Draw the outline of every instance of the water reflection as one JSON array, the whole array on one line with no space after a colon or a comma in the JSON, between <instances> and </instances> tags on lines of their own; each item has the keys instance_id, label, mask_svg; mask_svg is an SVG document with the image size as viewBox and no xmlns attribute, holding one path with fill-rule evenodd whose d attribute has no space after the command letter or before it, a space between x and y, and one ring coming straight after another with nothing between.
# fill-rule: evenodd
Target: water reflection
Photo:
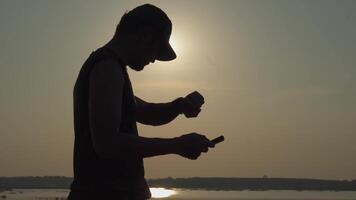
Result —
<instances>
[{"instance_id":1,"label":"water reflection","mask_svg":"<svg viewBox=\"0 0 356 200\"><path fill-rule=\"evenodd\" d=\"M151 194L152 194L152 198L164 198L169 197L176 194L178 193L174 190L171 190L163 188L150 188Z\"/></svg>"}]
</instances>

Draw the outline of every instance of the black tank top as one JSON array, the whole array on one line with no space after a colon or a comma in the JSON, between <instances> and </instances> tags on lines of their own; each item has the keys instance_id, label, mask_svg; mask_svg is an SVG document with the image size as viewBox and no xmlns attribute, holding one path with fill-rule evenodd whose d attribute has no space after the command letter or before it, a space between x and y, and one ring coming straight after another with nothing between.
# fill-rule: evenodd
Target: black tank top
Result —
<instances>
[{"instance_id":1,"label":"black tank top","mask_svg":"<svg viewBox=\"0 0 356 200\"><path fill-rule=\"evenodd\" d=\"M124 79L122 106L122 115L120 125L120 132L131 133L129 134L138 135L135 114L136 105L134 96L129 77L127 71L127 67L123 65L120 59L113 51L106 47L101 47L92 53L85 62L80 71L75 84L73 92L74 108L74 127L75 135L73 164L74 170L74 179L71 185L71 191L116 191L122 193L130 193L143 199L149 199L151 195L145 179L143 159L130 160L118 159L108 159L100 157L95 153L91 138L89 123L88 102L90 73L97 62L107 59L115 59L121 64L116 67L121 67Z\"/></svg>"}]
</instances>

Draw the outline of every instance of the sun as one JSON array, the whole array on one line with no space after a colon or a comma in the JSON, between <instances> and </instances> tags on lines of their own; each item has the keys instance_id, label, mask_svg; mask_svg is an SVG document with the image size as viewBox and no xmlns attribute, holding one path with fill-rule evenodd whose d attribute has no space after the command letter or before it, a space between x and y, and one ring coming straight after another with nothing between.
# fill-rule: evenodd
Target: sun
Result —
<instances>
[{"instance_id":1,"label":"sun","mask_svg":"<svg viewBox=\"0 0 356 200\"><path fill-rule=\"evenodd\" d=\"M173 195L177 193L177 192L173 190L169 190L164 188L150 188L151 194L152 194L152 198L165 198Z\"/></svg>"}]
</instances>

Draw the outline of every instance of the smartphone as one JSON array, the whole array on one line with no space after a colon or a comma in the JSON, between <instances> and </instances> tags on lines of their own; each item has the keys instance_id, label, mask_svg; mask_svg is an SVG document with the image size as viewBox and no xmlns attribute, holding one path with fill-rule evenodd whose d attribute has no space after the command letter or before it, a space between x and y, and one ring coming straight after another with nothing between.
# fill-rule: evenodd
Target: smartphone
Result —
<instances>
[{"instance_id":1,"label":"smartphone","mask_svg":"<svg viewBox=\"0 0 356 200\"><path fill-rule=\"evenodd\" d=\"M217 144L223 141L224 141L224 136L220 136L210 141L213 142L215 144Z\"/></svg>"}]
</instances>

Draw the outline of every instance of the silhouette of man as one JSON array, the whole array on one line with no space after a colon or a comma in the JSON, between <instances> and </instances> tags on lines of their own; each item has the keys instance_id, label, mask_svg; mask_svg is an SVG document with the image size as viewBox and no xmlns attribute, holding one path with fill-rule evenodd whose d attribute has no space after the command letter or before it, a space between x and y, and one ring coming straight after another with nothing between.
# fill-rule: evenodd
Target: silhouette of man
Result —
<instances>
[{"instance_id":1,"label":"silhouette of man","mask_svg":"<svg viewBox=\"0 0 356 200\"><path fill-rule=\"evenodd\" d=\"M105 45L92 52L81 68L75 84L73 94L74 102L74 128L75 132L74 153L74 178L68 198L69 200L88 199L116 199L141 200L150 198L151 194L144 176L143 158L169 154L176 154L189 159L195 160L204 152L208 152L208 147L215 147L213 143L203 135L195 133L191 133L172 138L150 138L139 136L137 129L136 122L148 125L157 126L166 124L175 119L180 113L189 118L197 116L204 101L203 96L195 91L184 97L180 97L168 103L149 103L134 95L127 70L127 66L136 71L142 71L146 65L156 60L167 61L175 59L176 55L169 43L172 26L170 19L161 9L149 4L145 4L137 7L123 15L117 27L113 38Z\"/></svg>"}]
</instances>

